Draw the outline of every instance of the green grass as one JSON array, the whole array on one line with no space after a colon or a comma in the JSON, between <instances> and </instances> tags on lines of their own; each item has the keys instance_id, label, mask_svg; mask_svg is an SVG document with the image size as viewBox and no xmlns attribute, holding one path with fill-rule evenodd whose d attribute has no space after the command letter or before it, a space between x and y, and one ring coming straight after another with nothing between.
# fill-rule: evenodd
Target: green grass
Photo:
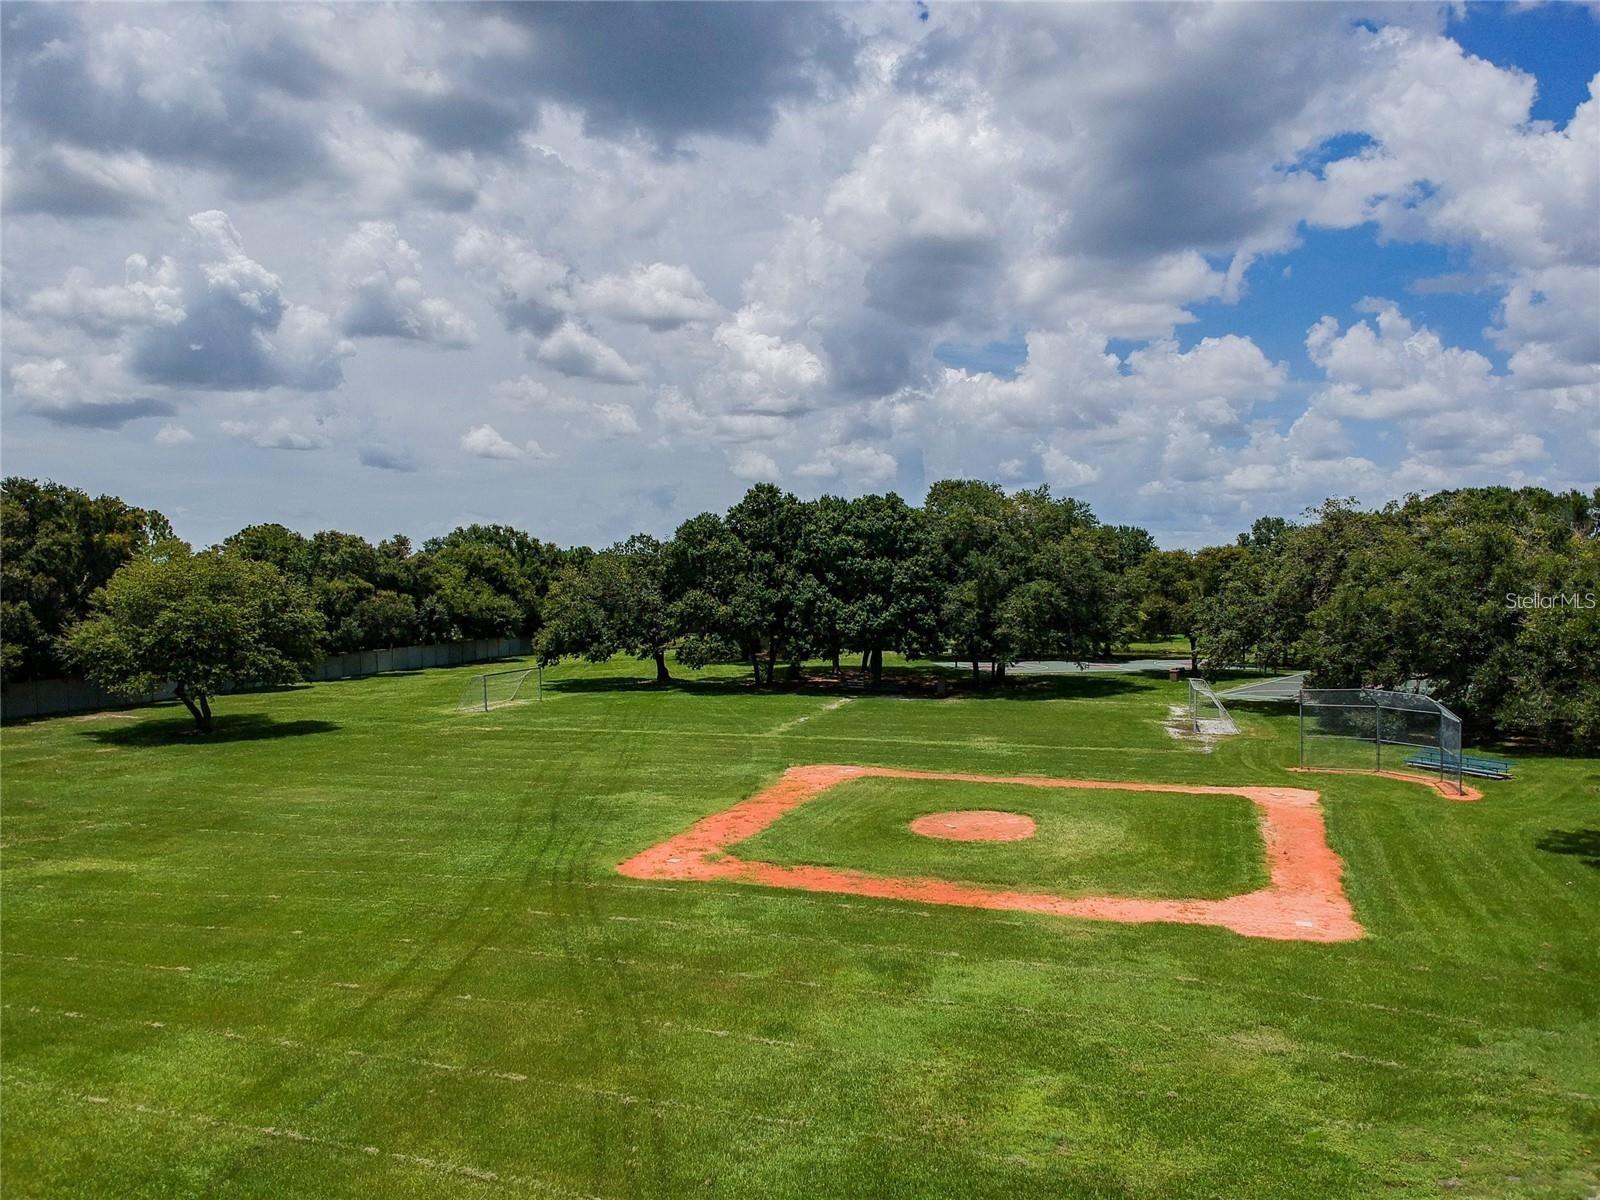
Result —
<instances>
[{"instance_id":1,"label":"green grass","mask_svg":"<svg viewBox=\"0 0 1600 1200\"><path fill-rule=\"evenodd\" d=\"M1187 658L1192 650L1186 637L1173 636L1167 638L1132 642L1119 650L1118 657L1139 658Z\"/></svg>"},{"instance_id":2,"label":"green grass","mask_svg":"<svg viewBox=\"0 0 1600 1200\"><path fill-rule=\"evenodd\" d=\"M869 778L838 785L789 813L764 832L729 849L739 857L785 864L810 864L857 869L895 877L918 876L1069 896L1103 895L1216 899L1262 887L1269 881L1254 806L1246 797L1055 789L962 782ZM1036 836L1024 841L987 843L933 840L910 831L909 822L925 814L964 809L986 809L1022 813L1037 821Z\"/></svg>"},{"instance_id":3,"label":"green grass","mask_svg":"<svg viewBox=\"0 0 1600 1200\"><path fill-rule=\"evenodd\" d=\"M0 1183L6 1196L1050 1197L1587 1197L1600 1187L1600 762L1519 755L1516 782L1486 784L1483 804L1453 804L1416 785L1358 776L1293 776L1295 721L1240 713L1244 731L1207 753L1168 737L1161 723L1185 686L1130 676L1028 679L1009 692L947 699L748 691L730 670L658 691L635 663L556 671L543 703L459 716L452 709L470 670L426 672L222 699L218 734L197 740L171 707L3 729ZM1315 783L1366 940L1333 945L1249 940L1216 928L1122 925L725 885L648 884L617 877L614 864L810 761L1213 785Z\"/></svg>"}]
</instances>

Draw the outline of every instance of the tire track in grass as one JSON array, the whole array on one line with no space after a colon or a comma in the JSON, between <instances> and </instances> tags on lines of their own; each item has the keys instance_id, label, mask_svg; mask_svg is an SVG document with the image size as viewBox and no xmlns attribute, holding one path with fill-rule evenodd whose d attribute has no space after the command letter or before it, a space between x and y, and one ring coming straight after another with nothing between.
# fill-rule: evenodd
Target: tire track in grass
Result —
<instances>
[{"instance_id":1,"label":"tire track in grass","mask_svg":"<svg viewBox=\"0 0 1600 1200\"><path fill-rule=\"evenodd\" d=\"M679 885L664 882L631 883L592 879L563 883L563 887L583 887L592 890L686 895L697 901L726 901L740 908L753 902L801 907L825 907L871 913L873 920L892 918L927 922L960 920L972 924L1038 931L1050 929L1054 918L1024 919L992 916L978 911L959 914L936 912L924 906L888 901L847 901L811 893L753 888L721 889L709 884ZM105 893L109 900L131 894L159 898L182 899L194 897L315 904L365 904L379 911L393 911L390 901L352 901L341 895L322 893L266 893L177 892L147 889L133 890L118 886L115 894ZM1493 971L1476 962L1465 965L1442 962L1400 964L1404 969L1423 974L1458 971L1479 980L1492 978L1519 987L1528 981L1566 973L1539 966ZM297 876L352 875L393 880L395 872L336 868L300 868L284 873ZM477 882L476 874L408 872L406 877ZM45 891L49 885L34 884L9 888L14 902L16 892ZM523 877L495 876L489 881L504 884L523 884ZM418 916L442 912L436 909L411 909ZM232 871L228 866L208 866L195 870ZM1383 968L1383 977L1393 975L1393 966Z\"/></svg>"},{"instance_id":2,"label":"tire track in grass","mask_svg":"<svg viewBox=\"0 0 1600 1200\"><path fill-rule=\"evenodd\" d=\"M642 1096L596 1085L571 1083L542 1076L352 1048L335 1047L269 1034L245 1035L232 1030L178 1022L96 1016L80 1010L48 1010L36 1005L25 1007L6 1002L2 1007L14 1014L153 1030L157 1032L190 1033L229 1042L296 1050L327 1057L350 1057L418 1066L446 1073L480 1077L514 1084L535 1083L591 1095L624 1108L636 1106L800 1129L816 1124L810 1117L785 1117L753 1112L746 1107L728 1108L664 1097ZM940 1152L954 1151L957 1155L1031 1172L1049 1170L1036 1161L967 1144L952 1148L941 1143ZM859 1130L853 1135L898 1146L909 1146L925 1151L930 1148L921 1138L875 1130ZM1130 1090L1121 1084L1074 1079L1069 1080L1075 1090L1125 1096ZM920 1134L935 1135L943 1131L930 1120L917 1127ZM1337 1057L1380 1063L1357 1055L1342 1054ZM886 1061L901 1061L887 1053L875 1056ZM1158 1089L1148 1089L1137 1094L1155 1097Z\"/></svg>"},{"instance_id":3,"label":"tire track in grass","mask_svg":"<svg viewBox=\"0 0 1600 1200\"><path fill-rule=\"evenodd\" d=\"M765 982L835 994L859 996L898 1005L967 1010L990 1015L1033 1019L1055 1027L1080 1015L1077 1010L1010 1004L998 1004L943 998L910 996L890 990L835 985L816 980L749 972L724 971L650 959L574 954L567 950L511 949L492 945L482 947L482 952L508 954L587 966L622 967L745 982ZM1437 1025L1460 1025L1476 1029L1496 1028L1478 1018L1404 1006L1260 986L1238 985L1239 990L1259 992L1277 998L1293 998L1320 1004L1338 1004L1410 1018ZM92 968L168 971L192 977L192 967L159 966L71 956L57 957L0 950L0 957L22 957ZM719 1037L738 1037L755 1043L817 1049L804 1043L729 1030L710 1029L648 1017L650 1024L664 1028L685 1028ZM382 982L377 989L362 981L297 978L293 982L362 992L368 1006L395 993ZM449 1000L437 986L399 994ZM1172 975L1166 981L1201 986L1207 982L1194 976ZM459 1000L502 1003L468 994L452 997ZM1148 981L1157 977L1147 973L1126 973L1129 978ZM1017 959L1012 965L1027 967L1042 965ZM1122 975L1108 969L1088 973L1107 975ZM570 1011L581 1014L592 1010L576 1005ZM1537 1031L1559 1036L1561 1031Z\"/></svg>"},{"instance_id":4,"label":"tire track in grass","mask_svg":"<svg viewBox=\"0 0 1600 1200\"><path fill-rule=\"evenodd\" d=\"M73 827L54 835L45 835L10 839L0 838L0 851L11 851L28 846L47 843L57 843L83 834L99 832L112 829L123 830L148 827L148 822L129 820L105 820L101 821L83 821L75 823Z\"/></svg>"},{"instance_id":5,"label":"tire track in grass","mask_svg":"<svg viewBox=\"0 0 1600 1200\"><path fill-rule=\"evenodd\" d=\"M1153 978L1150 972L1114 971L1092 965L1010 957L974 956L949 949L818 936L780 930L759 930L744 924L731 929L725 921L716 919L652 917L633 914L608 914L590 909L587 927L598 928L601 921L619 924L644 924L668 928L709 929L741 937L755 937L783 943L805 943L837 947L841 950L887 951L980 963L991 962L1037 970L1062 970L1108 974L1131 979ZM247 926L191 926L176 922L120 922L114 919L52 918L12 912L13 919L34 920L47 924L96 925L130 928L153 928L183 932L229 932L247 936L285 938L284 932ZM549 909L523 909L513 913L500 905L480 910L505 917L496 926L501 932L515 917L530 916L560 919L565 915ZM1564 978L1560 973L1530 970L1527 976L1500 976L1518 985L1525 985L1529 978ZM1286 995L1286 989L1234 982L1227 983L1231 989ZM265 899L339 903L336 897L285 897L270 893ZM1001 919L990 923L1022 928L1034 928L1033 923ZM448 915L444 910L410 910L410 915ZM1453 1017L1449 1014L1433 1014L1436 1019L1469 1022L1475 1018ZM305 937L314 942L319 938L294 929L288 936ZM260 899L264 897L214 893L240 899ZM559 929L565 946L569 925L563 924ZM485 946L492 930L476 942L477 947ZM873 906L845 903L844 907L869 908ZM1481 978L1484 972L1472 967L1472 974ZM463 952L463 961L470 959L471 950ZM1383 979L1392 977L1392 971L1384 970ZM1431 969L1418 967L1419 973L1431 973ZM379 912L391 911L379 904ZM744 899L743 893L735 893L735 898ZM1329 1002L1346 1002L1332 997ZM408 945L413 939L400 939ZM1421 1014L1429 1010L1412 1009ZM421 950L406 952L420 955Z\"/></svg>"},{"instance_id":6,"label":"tire track in grass","mask_svg":"<svg viewBox=\"0 0 1600 1200\"><path fill-rule=\"evenodd\" d=\"M841 950L866 950L875 954L897 954L915 958L941 958L972 966L998 965L1045 973L1089 974L1131 981L1151 981L1155 979L1178 982L1217 984L1186 974L1162 974L1157 971L1125 970L1088 963L982 954L899 942L862 941L782 930L759 930L748 925L733 925L708 918L650 917L634 914L594 914L600 921L622 925L645 925L713 932L736 938L836 947ZM92 922L84 917L39 917L24 915L20 918L45 925L106 926L120 930L157 930L175 933L213 933L281 940L287 936L308 936L304 930L277 930L241 925L189 925L179 922L124 922L96 917ZM549 909L522 909L527 917L564 917ZM1563 978L1562 974L1530 968L1530 977ZM1251 990L1250 985L1229 983L1232 989ZM1474 968L1461 968L1479 978L1486 978ZM1288 995L1284 989L1254 988ZM1026 926L1025 922L1002 922L1006 925ZM1433 968L1415 968L1428 974ZM1346 977L1360 983L1359 975ZM1526 985L1526 979L1515 979L1516 983ZM319 939L313 933L310 942Z\"/></svg>"},{"instance_id":7,"label":"tire track in grass","mask_svg":"<svg viewBox=\"0 0 1600 1200\"><path fill-rule=\"evenodd\" d=\"M21 1005L9 1002L1 1006L15 1017L20 1015L138 1029L194 1033L213 1038L268 1047L292 1049L324 1057L361 1059L419 1067L441 1072L519 1084L530 1082L598 1097L624 1105L640 1104L656 1108L677 1109L721 1117L735 1117L778 1126L805 1126L812 1123L809 1118L784 1117L658 1097L633 1095L614 1089L556 1079L544 1074L536 1077L506 1068L444 1062L439 1060L350 1047L339 1047L271 1034L244 1035L228 1027L201 1026L190 1022L98 1016L79 1009L47 1009L37 1005ZM1417 1068L1408 1064L1326 1047L1296 1044L1298 1053L1313 1053L1398 1070L1424 1069L1430 1074L1455 1080L1457 1074L1434 1068ZM1206 1036L1213 1044L1232 1045L1233 1033L1215 1031ZM1580 1093L1564 1093L1560 1098L1592 1099ZM1116 1085L1106 1083L1101 1090L1122 1090ZM795 1049L805 1048L793 1043L776 1043ZM1168 1033L1178 1036L1170 1027L1158 1026ZM890 1062L895 1057L884 1053L881 1057Z\"/></svg>"},{"instance_id":8,"label":"tire track in grass","mask_svg":"<svg viewBox=\"0 0 1600 1200\"><path fill-rule=\"evenodd\" d=\"M44 1093L88 1107L242 1134L271 1143L292 1145L384 1160L437 1175L508 1187L530 1194L559 1197L563 1200L609 1200L602 1196L539 1179L373 1145L359 1144L275 1124L262 1124L162 1107L132 1097L82 1092L10 1074L0 1078L6 1086ZM237 1171L229 1170L222 1177L223 1183Z\"/></svg>"},{"instance_id":9,"label":"tire track in grass","mask_svg":"<svg viewBox=\"0 0 1600 1200\"><path fill-rule=\"evenodd\" d=\"M734 928L720 918L655 917L590 909L588 925L597 929L600 922L714 930L734 936L872 951L886 950L937 958L964 959L976 963L994 962L1014 966L1107 973L1109 969L1089 964L971 954L944 948L857 940L845 937L826 937L782 930L757 929L744 923ZM230 932L247 936L284 937L284 931L237 925L190 925L179 922L125 922L110 918L51 918L12 910L12 919L44 923L203 932ZM755 890L719 893L706 889L706 895L738 901L756 899L857 909L872 913L873 917L892 914L927 920L935 915L925 910L814 898L803 893L765 893ZM130 892L122 888L119 893L182 898L196 894L233 899L348 906L343 897L275 894ZM1515 987L1524 987L1530 982L1566 978L1568 973L1531 967L1520 973L1487 972L1475 965L1459 968L1477 979L1498 978ZM555 910L532 908L511 911L497 904L473 911L506 916L500 928L523 916L563 919L566 914ZM383 902L365 902L378 914L417 916L451 916L453 909L394 909ZM700 889L665 885L608 885L577 883L582 888L613 887L625 890L701 893ZM1039 922L977 916L971 921L1026 930L1040 930ZM1282 994L1284 989L1230 982L1228 987ZM1150 972L1108 972L1129 979L1152 978ZM1364 976L1348 967L1342 977L1359 983ZM1393 978L1393 968L1384 967L1373 983ZM1412 969L1419 974L1437 974L1434 966L1418 965ZM306 936L302 930L291 930L288 935Z\"/></svg>"},{"instance_id":10,"label":"tire track in grass","mask_svg":"<svg viewBox=\"0 0 1600 1200\"><path fill-rule=\"evenodd\" d=\"M13 1014L66 1021L81 1021L107 1027L195 1034L213 1039L302 1052L331 1059L351 1058L416 1067L457 1076L478 1078L515 1085L532 1083L600 1098L625 1106L644 1105L782 1126L805 1126L811 1124L810 1118L784 1117L655 1096L637 1095L593 1084L584 1084L500 1067L457 1063L355 1047L343 1047L272 1034L242 1034L231 1028L201 1025L183 1021L112 1017L74 1009L48 1009L35 1005L24 1007L7 1001L0 1008Z\"/></svg>"},{"instance_id":11,"label":"tire track in grass","mask_svg":"<svg viewBox=\"0 0 1600 1200\"><path fill-rule=\"evenodd\" d=\"M660 1075L669 1056L653 1053L659 1040L653 1019L645 1017L628 979L613 964L601 967L598 1014L604 1028L596 1043L614 1053L613 1069L645 1076L642 1090L660 1092ZM594 859L604 823L595 794L585 791L586 800L573 821L548 872L552 902L576 908L582 928L592 927L596 921L592 894L573 885ZM648 1158L641 1163L636 1154L627 1154L623 1161L630 1187L637 1191L646 1172L661 1192L669 1191L672 1160L666 1129L658 1111L648 1114L641 1141L649 1148ZM637 739L622 742L614 769L623 778L637 778L635 762L643 746ZM591 1139L599 1169L611 1158L611 1149L606 1140L608 1125L596 1120L591 1129ZM572 923L552 911L557 938L570 955ZM538 856L529 862L527 874L531 887L537 875ZM556 815L565 809L551 808L550 833L556 833Z\"/></svg>"},{"instance_id":12,"label":"tire track in grass","mask_svg":"<svg viewBox=\"0 0 1600 1200\"><path fill-rule=\"evenodd\" d=\"M365 1023L373 1010L398 991L401 980L413 976L418 963L427 955L429 947L418 947L410 960L395 967L372 989L361 989L361 1002L335 1029L346 1033ZM451 933L463 929L473 912L488 907L482 902L492 885L480 880L473 885L460 903L455 904L442 925L430 931L433 948L443 947ZM509 836L502 835L499 851L488 865L490 871L505 864L520 839L528 808L534 800L528 788L519 788L516 792L515 818ZM314 1114L336 1099L344 1081L336 1076L302 1110L302 1115ZM452 970L446 972L432 985L434 992L447 988L451 977L465 968L476 952L473 947L463 949ZM292 1071L286 1063L272 1078L262 1080L255 1090L278 1086ZM418 996L409 1016L413 1017L431 1002L431 996L425 991ZM402 852L396 856L431 857L441 852L420 851ZM493 936L494 929L481 930L484 940Z\"/></svg>"}]
</instances>

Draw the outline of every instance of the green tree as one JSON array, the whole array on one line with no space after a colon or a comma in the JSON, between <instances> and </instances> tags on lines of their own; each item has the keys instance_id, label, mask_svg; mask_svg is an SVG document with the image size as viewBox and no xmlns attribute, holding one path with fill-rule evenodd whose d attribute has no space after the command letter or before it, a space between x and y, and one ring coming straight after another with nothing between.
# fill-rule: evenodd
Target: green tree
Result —
<instances>
[{"instance_id":1,"label":"green tree","mask_svg":"<svg viewBox=\"0 0 1600 1200\"><path fill-rule=\"evenodd\" d=\"M674 606L668 589L667 546L649 535L638 534L583 561L570 563L561 569L546 598L543 623L538 640L540 659L548 664L566 655L576 655L602 662L619 652L654 660L657 684L671 682L665 654L674 632Z\"/></svg>"},{"instance_id":2,"label":"green tree","mask_svg":"<svg viewBox=\"0 0 1600 1200\"><path fill-rule=\"evenodd\" d=\"M727 615L736 639L759 655L764 649L766 660L766 682L772 683L779 660L790 661L792 675L798 675L798 664L806 649L801 622L803 573L800 551L809 514L805 504L770 483L755 484L728 512L726 526L741 548L742 561L726 603Z\"/></svg>"},{"instance_id":3,"label":"green tree","mask_svg":"<svg viewBox=\"0 0 1600 1200\"><path fill-rule=\"evenodd\" d=\"M884 650L919 653L937 644L939 632L939 600L934 554L921 513L909 507L897 494L862 496L847 503L842 550L845 558L833 575L841 588L840 629L847 644L863 652L873 684L881 683Z\"/></svg>"},{"instance_id":4,"label":"green tree","mask_svg":"<svg viewBox=\"0 0 1600 1200\"><path fill-rule=\"evenodd\" d=\"M429 635L438 640L511 636L530 633L537 627L538 602L532 586L509 552L492 544L467 542L446 545L421 555L417 568L419 584L427 597L421 609L422 622Z\"/></svg>"},{"instance_id":5,"label":"green tree","mask_svg":"<svg viewBox=\"0 0 1600 1200\"><path fill-rule=\"evenodd\" d=\"M412 597L384 589L374 591L353 607L338 638L358 649L388 648L409 645L417 641L420 635L419 615Z\"/></svg>"},{"instance_id":6,"label":"green tree","mask_svg":"<svg viewBox=\"0 0 1600 1200\"><path fill-rule=\"evenodd\" d=\"M1516 632L1511 644L1483 665L1482 678L1505 682L1494 702L1494 717L1501 730L1555 747L1592 752L1600 747L1600 594L1600 542L1589 532L1575 532L1566 554L1538 565L1533 586L1515 595L1537 595L1551 602L1531 609L1511 609Z\"/></svg>"},{"instance_id":7,"label":"green tree","mask_svg":"<svg viewBox=\"0 0 1600 1200\"><path fill-rule=\"evenodd\" d=\"M463 547L487 547L503 552L515 566L525 583L524 592L536 600L543 597L560 568L574 557L582 558L588 555L587 549L563 550L512 526L496 524L476 524L457 528L446 535L425 540L423 550L431 554Z\"/></svg>"},{"instance_id":8,"label":"green tree","mask_svg":"<svg viewBox=\"0 0 1600 1200\"><path fill-rule=\"evenodd\" d=\"M224 540L223 548L240 557L274 565L284 574L307 582L324 623L324 641L328 650L339 653L409 644L425 635L417 600L419 589L416 558L408 538L398 534L374 546L360 535L326 530L308 538L278 523L251 525ZM447 637L451 622L446 614L442 622Z\"/></svg>"},{"instance_id":9,"label":"green tree","mask_svg":"<svg viewBox=\"0 0 1600 1200\"><path fill-rule=\"evenodd\" d=\"M666 587L674 599L670 621L680 635L676 653L678 661L691 668L730 659L751 663L760 683L760 629L742 624L731 603L744 578L745 549L720 515L706 511L680 524L665 553Z\"/></svg>"},{"instance_id":10,"label":"green tree","mask_svg":"<svg viewBox=\"0 0 1600 1200\"><path fill-rule=\"evenodd\" d=\"M1145 528L1129 525L1104 526L1114 547L1114 561L1111 568L1118 574L1124 574L1134 568L1151 552L1158 548L1153 537Z\"/></svg>"},{"instance_id":11,"label":"green tree","mask_svg":"<svg viewBox=\"0 0 1600 1200\"><path fill-rule=\"evenodd\" d=\"M1196 620L1198 643L1202 650L1202 663L1209 670L1250 662L1283 665L1284 659L1263 658L1263 647L1268 645L1267 630L1266 573L1270 560L1267 553L1250 552L1240 556L1223 570L1210 593L1198 602Z\"/></svg>"},{"instance_id":12,"label":"green tree","mask_svg":"<svg viewBox=\"0 0 1600 1200\"><path fill-rule=\"evenodd\" d=\"M1023 582L1027 548L1022 521L1014 503L999 486L972 480L943 480L931 485L924 508L941 578L946 582L940 609L940 624L948 643L960 657L971 660L974 682L978 679L982 660L992 662L997 679L1003 675L1004 655L1000 635L1003 607L1012 590Z\"/></svg>"},{"instance_id":13,"label":"green tree","mask_svg":"<svg viewBox=\"0 0 1600 1200\"><path fill-rule=\"evenodd\" d=\"M850 527L852 503L838 496L825 495L810 504L799 551L802 579L797 618L814 653L831 661L835 675L841 670L841 655L847 643L854 584L854 567L862 550Z\"/></svg>"},{"instance_id":14,"label":"green tree","mask_svg":"<svg viewBox=\"0 0 1600 1200\"><path fill-rule=\"evenodd\" d=\"M311 543L309 539L279 523L267 523L248 526L224 540L223 547L236 555L254 561L270 563L286 575L309 581L313 574Z\"/></svg>"},{"instance_id":15,"label":"green tree","mask_svg":"<svg viewBox=\"0 0 1600 1200\"><path fill-rule=\"evenodd\" d=\"M1006 657L1011 659L1036 658L1084 659L1111 640L1115 627L1115 576L1105 565L1101 548L1090 530L1079 530L1039 547L1029 565L1026 580L1010 592L1002 607L998 635Z\"/></svg>"},{"instance_id":16,"label":"green tree","mask_svg":"<svg viewBox=\"0 0 1600 1200\"><path fill-rule=\"evenodd\" d=\"M1200 591L1194 555L1185 550L1152 550L1130 574L1129 587L1134 609L1134 626L1139 636L1153 641L1177 633L1189 641L1192 668L1198 669L1199 611L1197 607Z\"/></svg>"},{"instance_id":17,"label":"green tree","mask_svg":"<svg viewBox=\"0 0 1600 1200\"><path fill-rule=\"evenodd\" d=\"M381 567L380 556L376 548L361 535L326 529L315 534L309 539L308 552L310 575L317 580L332 580L347 579L375 583Z\"/></svg>"},{"instance_id":18,"label":"green tree","mask_svg":"<svg viewBox=\"0 0 1600 1200\"><path fill-rule=\"evenodd\" d=\"M1269 552L1275 549L1283 538L1293 526L1284 518L1272 516L1258 518L1254 521L1249 532L1238 536L1238 545L1243 548L1259 551Z\"/></svg>"},{"instance_id":19,"label":"green tree","mask_svg":"<svg viewBox=\"0 0 1600 1200\"><path fill-rule=\"evenodd\" d=\"M173 536L169 522L159 512L134 507L113 496L90 497L86 492L55 483L12 477L0 484L0 651L0 675L6 682L62 675L68 669L59 652L58 637L87 613L91 595L110 580L117 569L155 542Z\"/></svg>"},{"instance_id":20,"label":"green tree","mask_svg":"<svg viewBox=\"0 0 1600 1200\"><path fill-rule=\"evenodd\" d=\"M122 566L93 598L91 614L72 628L64 642L68 657L92 680L110 692L127 695L152 692L169 680L201 731L212 728L211 699L229 685L297 682L317 660L320 620L303 586L270 565L216 550L195 554L183 542L168 540Z\"/></svg>"}]
</instances>

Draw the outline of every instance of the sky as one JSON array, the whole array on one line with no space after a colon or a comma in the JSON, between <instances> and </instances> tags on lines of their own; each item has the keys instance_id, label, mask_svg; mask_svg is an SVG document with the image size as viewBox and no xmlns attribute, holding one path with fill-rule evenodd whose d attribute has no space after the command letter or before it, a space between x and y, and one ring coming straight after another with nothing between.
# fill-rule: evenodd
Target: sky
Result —
<instances>
[{"instance_id":1,"label":"sky","mask_svg":"<svg viewBox=\"0 0 1600 1200\"><path fill-rule=\"evenodd\" d=\"M1226 542L1261 514L1291 516L1332 495L1375 505L1411 492L1490 484L1594 488L1600 465L1600 11L1586 5L875 5L3 5L1 9L0 467L159 508L197 545L259 521L422 539L472 521L509 522L559 544L602 544L730 505L753 481L772 480L804 497L895 490L916 503L933 480L961 476L1081 497L1105 520L1145 525L1168 547Z\"/></svg>"}]
</instances>

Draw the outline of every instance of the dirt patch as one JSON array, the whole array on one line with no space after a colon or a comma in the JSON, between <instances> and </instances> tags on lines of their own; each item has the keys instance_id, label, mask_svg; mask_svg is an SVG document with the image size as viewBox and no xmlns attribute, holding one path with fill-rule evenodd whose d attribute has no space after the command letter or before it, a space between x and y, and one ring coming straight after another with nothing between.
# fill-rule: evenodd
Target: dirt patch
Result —
<instances>
[{"instance_id":1,"label":"dirt patch","mask_svg":"<svg viewBox=\"0 0 1600 1200\"><path fill-rule=\"evenodd\" d=\"M834 711L851 703L854 697L844 696L833 700L817 709L784 722L773 728L770 732L774 734L785 732L809 721L815 717Z\"/></svg>"},{"instance_id":2,"label":"dirt patch","mask_svg":"<svg viewBox=\"0 0 1600 1200\"><path fill-rule=\"evenodd\" d=\"M1028 839L1036 834L1036 822L1026 815L995 810L963 810L928 814L917 818L908 825L912 832L925 837L956 841L1008 842Z\"/></svg>"},{"instance_id":3,"label":"dirt patch","mask_svg":"<svg viewBox=\"0 0 1600 1200\"><path fill-rule=\"evenodd\" d=\"M1247 937L1328 942L1352 940L1365 936L1341 885L1342 862L1328 844L1317 791L1295 788L1225 787L931 772L843 765L809 765L788 768L778 782L734 806L712 815L617 866L620 874L637 879L731 882L986 909L1018 911L1130 923L1164 922L1220 926ZM783 815L839 783L868 777L1024 785L1044 788L1121 790L1181 795L1237 795L1250 799L1257 807L1270 873L1268 887L1219 900L1155 900L1113 896L1072 898L1045 893L1004 890L929 878L894 878L852 870L740 860L727 849L768 828Z\"/></svg>"},{"instance_id":4,"label":"dirt patch","mask_svg":"<svg viewBox=\"0 0 1600 1200\"><path fill-rule=\"evenodd\" d=\"M1223 728L1221 722L1211 721L1201 721L1197 729L1187 705L1170 705L1169 716L1163 727L1168 735L1176 740L1183 741L1195 746L1205 753L1211 753L1217 741L1232 731Z\"/></svg>"}]
</instances>

